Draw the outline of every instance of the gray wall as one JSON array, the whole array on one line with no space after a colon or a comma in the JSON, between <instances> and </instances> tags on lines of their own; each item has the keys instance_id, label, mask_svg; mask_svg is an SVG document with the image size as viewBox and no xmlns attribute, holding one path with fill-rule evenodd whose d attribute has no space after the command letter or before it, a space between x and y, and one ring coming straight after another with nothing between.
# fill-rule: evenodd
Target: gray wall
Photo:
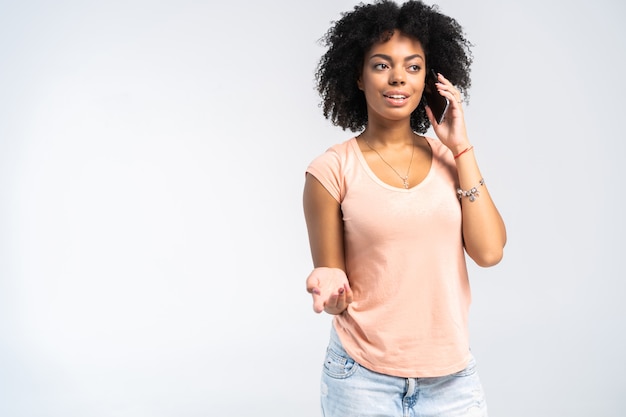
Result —
<instances>
[{"instance_id":1,"label":"gray wall","mask_svg":"<svg viewBox=\"0 0 626 417\"><path fill-rule=\"evenodd\" d=\"M241 416L256 410L257 415L318 417L318 383L330 318L314 314L303 284L312 267L301 206L304 169L312 158L350 135L323 119L313 87L313 72L322 50L317 41L340 12L352 8L357 1L265 2L132 1L102 2L0 2L0 415L13 417L40 416ZM624 210L619 203L623 189L625 66L624 2L446 0L439 2L442 11L460 20L474 44L473 88L466 112L470 136L490 190L507 223L509 238L503 263L487 270L470 265L474 297L470 334L493 417L618 416L626 405L625 327Z\"/></svg>"}]
</instances>

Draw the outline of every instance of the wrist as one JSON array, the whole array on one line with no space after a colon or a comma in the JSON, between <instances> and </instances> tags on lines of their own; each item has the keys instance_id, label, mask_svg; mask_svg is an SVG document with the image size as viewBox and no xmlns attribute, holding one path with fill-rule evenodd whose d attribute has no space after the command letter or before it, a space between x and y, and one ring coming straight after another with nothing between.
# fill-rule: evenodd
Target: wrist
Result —
<instances>
[{"instance_id":1,"label":"wrist","mask_svg":"<svg viewBox=\"0 0 626 417\"><path fill-rule=\"evenodd\" d=\"M467 144L466 146L457 148L456 150L453 150L453 155L455 160L464 155L472 151L473 149L473 145Z\"/></svg>"},{"instance_id":2,"label":"wrist","mask_svg":"<svg viewBox=\"0 0 626 417\"><path fill-rule=\"evenodd\" d=\"M469 138L465 138L463 139L462 139L457 143L450 144L449 147L450 151L455 155L456 155L472 145L469 140Z\"/></svg>"}]
</instances>

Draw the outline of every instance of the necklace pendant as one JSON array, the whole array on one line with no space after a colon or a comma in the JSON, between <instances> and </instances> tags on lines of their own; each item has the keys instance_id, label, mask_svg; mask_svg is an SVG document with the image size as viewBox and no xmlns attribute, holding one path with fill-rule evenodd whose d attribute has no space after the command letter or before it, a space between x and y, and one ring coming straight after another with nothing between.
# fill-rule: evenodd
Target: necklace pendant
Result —
<instances>
[{"instance_id":1,"label":"necklace pendant","mask_svg":"<svg viewBox=\"0 0 626 417\"><path fill-rule=\"evenodd\" d=\"M411 149L411 157L408 168L407 167L407 172L406 176L401 176L395 168L385 160L382 156L376 149L372 147L366 139L364 139L368 147L377 154L382 161L393 170L396 175L402 180L404 188L409 190L409 183L408 179L415 149L415 145L413 142Z\"/></svg>"}]
</instances>

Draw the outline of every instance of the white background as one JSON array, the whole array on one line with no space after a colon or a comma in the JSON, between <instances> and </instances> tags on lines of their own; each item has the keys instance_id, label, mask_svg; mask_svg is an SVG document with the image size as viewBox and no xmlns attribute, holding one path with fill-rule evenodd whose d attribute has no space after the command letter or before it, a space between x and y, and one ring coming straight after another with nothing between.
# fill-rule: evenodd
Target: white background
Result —
<instances>
[{"instance_id":1,"label":"white background","mask_svg":"<svg viewBox=\"0 0 626 417\"><path fill-rule=\"evenodd\" d=\"M264 2L154 1L31 1L0 1L0 415L9 417L234 416L245 415L319 417L318 383L331 317L314 314L303 282L312 268L301 205L305 165L326 148L351 136L322 118L312 76L323 49L317 42L332 22L357 1ZM626 406L624 220L622 201L626 152L624 128L626 9L622 1L478 1L442 0L440 10L460 20L474 46L473 86L466 112L470 135L489 188L507 224L509 240L502 263L487 270L470 265L474 299L471 316L472 342L493 417L621 416Z\"/></svg>"}]
</instances>

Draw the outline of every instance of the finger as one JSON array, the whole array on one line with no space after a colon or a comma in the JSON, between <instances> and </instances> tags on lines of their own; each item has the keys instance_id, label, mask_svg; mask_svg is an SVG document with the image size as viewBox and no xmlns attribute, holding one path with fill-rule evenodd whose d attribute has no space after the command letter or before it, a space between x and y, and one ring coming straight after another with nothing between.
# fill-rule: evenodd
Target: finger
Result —
<instances>
[{"instance_id":1,"label":"finger","mask_svg":"<svg viewBox=\"0 0 626 417\"><path fill-rule=\"evenodd\" d=\"M333 309L337 307L338 301L340 297L341 296L337 293L332 293L325 304L325 307Z\"/></svg>"},{"instance_id":2,"label":"finger","mask_svg":"<svg viewBox=\"0 0 626 417\"><path fill-rule=\"evenodd\" d=\"M435 124L435 122L434 117L432 111L429 106L425 106L426 113L429 121L431 124L431 125Z\"/></svg>"},{"instance_id":3,"label":"finger","mask_svg":"<svg viewBox=\"0 0 626 417\"><path fill-rule=\"evenodd\" d=\"M336 307L339 309L341 309L345 308L345 301L346 297L345 284L344 287L339 288L338 291Z\"/></svg>"},{"instance_id":4,"label":"finger","mask_svg":"<svg viewBox=\"0 0 626 417\"><path fill-rule=\"evenodd\" d=\"M345 303L348 304L352 303L353 299L353 293L351 289L348 284L346 284L344 285L345 291Z\"/></svg>"},{"instance_id":5,"label":"finger","mask_svg":"<svg viewBox=\"0 0 626 417\"><path fill-rule=\"evenodd\" d=\"M457 105L461 106L462 104L462 99L461 94L458 90L454 89L452 89L449 93L451 94L451 98L453 102Z\"/></svg>"},{"instance_id":6,"label":"finger","mask_svg":"<svg viewBox=\"0 0 626 417\"><path fill-rule=\"evenodd\" d=\"M331 294L326 303L324 308L332 310L342 309L341 305L342 306L345 301L345 289L341 286L335 293Z\"/></svg>"},{"instance_id":7,"label":"finger","mask_svg":"<svg viewBox=\"0 0 626 417\"><path fill-rule=\"evenodd\" d=\"M324 301L321 296L314 294L313 297L313 309L315 313L320 313L325 310L324 309L325 304Z\"/></svg>"},{"instance_id":8,"label":"finger","mask_svg":"<svg viewBox=\"0 0 626 417\"><path fill-rule=\"evenodd\" d=\"M343 289L344 291L340 300L340 305L338 306L342 309L345 309L353 300L353 295L352 291L349 286L349 284L345 283Z\"/></svg>"},{"instance_id":9,"label":"finger","mask_svg":"<svg viewBox=\"0 0 626 417\"><path fill-rule=\"evenodd\" d=\"M452 84L443 74L439 73L438 74L438 82L442 84L449 85L451 86Z\"/></svg>"},{"instance_id":10,"label":"finger","mask_svg":"<svg viewBox=\"0 0 626 417\"><path fill-rule=\"evenodd\" d=\"M346 306L352 302L352 297L351 292L347 284L344 284L344 287L343 287L338 290L338 294L336 308L339 310L344 310L344 309L348 307Z\"/></svg>"},{"instance_id":11,"label":"finger","mask_svg":"<svg viewBox=\"0 0 626 417\"><path fill-rule=\"evenodd\" d=\"M445 78L442 74L438 73L438 87L440 92L448 92L450 95L446 97L458 104L462 104L462 98L461 94L448 79Z\"/></svg>"},{"instance_id":12,"label":"finger","mask_svg":"<svg viewBox=\"0 0 626 417\"><path fill-rule=\"evenodd\" d=\"M317 279L311 276L309 276L306 281L306 289L308 293L313 293L315 289L317 289L319 294L319 279Z\"/></svg>"},{"instance_id":13,"label":"finger","mask_svg":"<svg viewBox=\"0 0 626 417\"><path fill-rule=\"evenodd\" d=\"M320 288L311 286L312 287L307 287L307 292L311 294L320 295L321 293L321 292Z\"/></svg>"},{"instance_id":14,"label":"finger","mask_svg":"<svg viewBox=\"0 0 626 417\"><path fill-rule=\"evenodd\" d=\"M460 94L454 87L441 84L440 83L438 90L438 92L449 100L459 104L461 103L461 99Z\"/></svg>"}]
</instances>

